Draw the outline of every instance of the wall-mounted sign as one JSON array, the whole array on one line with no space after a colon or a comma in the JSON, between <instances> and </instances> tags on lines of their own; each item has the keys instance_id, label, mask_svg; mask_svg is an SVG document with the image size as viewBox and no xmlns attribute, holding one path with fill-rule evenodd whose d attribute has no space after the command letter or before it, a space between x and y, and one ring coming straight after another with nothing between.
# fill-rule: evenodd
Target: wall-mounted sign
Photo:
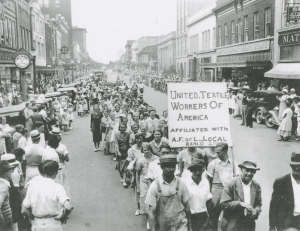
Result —
<instances>
[{"instance_id":1,"label":"wall-mounted sign","mask_svg":"<svg viewBox=\"0 0 300 231\"><path fill-rule=\"evenodd\" d=\"M217 49L216 52L217 56L221 56L234 54L247 53L260 51L265 50L269 50L270 48L270 41L268 40L264 40L266 41L250 42L252 43L238 45L222 48Z\"/></svg>"},{"instance_id":2,"label":"wall-mounted sign","mask_svg":"<svg viewBox=\"0 0 300 231\"><path fill-rule=\"evenodd\" d=\"M31 64L32 56L26 51L22 48L20 50L15 53L14 53L13 57L12 57L16 66L21 69L25 69L29 67Z\"/></svg>"},{"instance_id":3,"label":"wall-mounted sign","mask_svg":"<svg viewBox=\"0 0 300 231\"><path fill-rule=\"evenodd\" d=\"M62 54L67 54L69 52L69 48L67 46L63 46L63 48L62 46L60 50Z\"/></svg>"},{"instance_id":4,"label":"wall-mounted sign","mask_svg":"<svg viewBox=\"0 0 300 231\"><path fill-rule=\"evenodd\" d=\"M286 6L286 10L287 14L286 18L286 22L299 22L300 16L300 4L298 3L287 3Z\"/></svg>"},{"instance_id":5,"label":"wall-mounted sign","mask_svg":"<svg viewBox=\"0 0 300 231\"><path fill-rule=\"evenodd\" d=\"M284 35L280 35L279 37L278 44L280 45L284 45L295 44L300 43L300 32L295 32L293 33Z\"/></svg>"}]
</instances>

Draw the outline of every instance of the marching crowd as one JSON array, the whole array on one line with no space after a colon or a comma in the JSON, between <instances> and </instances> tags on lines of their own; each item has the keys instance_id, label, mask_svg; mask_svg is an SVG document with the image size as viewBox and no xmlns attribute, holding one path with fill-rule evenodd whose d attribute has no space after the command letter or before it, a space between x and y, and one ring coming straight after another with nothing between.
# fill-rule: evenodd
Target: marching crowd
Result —
<instances>
[{"instance_id":1,"label":"marching crowd","mask_svg":"<svg viewBox=\"0 0 300 231\"><path fill-rule=\"evenodd\" d=\"M135 83L130 87L122 82L112 83L104 81L99 82L91 80L77 85L77 96L71 100L65 97L53 100L53 107L47 110L29 104L27 109L34 112L26 118L26 127L19 125L8 135L3 136L5 143L11 140L10 149L4 145L0 163L0 230L18 230L18 226L38 231L60 231L73 208L70 202L70 190L68 182L67 165L69 154L66 146L61 143L62 137L60 129L64 129L66 135L75 116L63 116L73 113L73 108L77 110L78 116L85 116L91 113L90 127L96 153L102 148L105 154L111 154L116 162L116 169L119 173L121 182L124 188L132 188L136 202L136 216L143 215L147 217L146 227L152 231L194 231L217 230L220 218L222 230L238 231L242 230L251 231L255 230L255 223L261 212L262 201L260 184L253 179L258 168L255 160L247 159L239 164L230 159L228 154L229 148L227 144L222 142L211 148L196 148L174 149L169 146L168 137L168 114L165 110L162 115L158 115L155 109L146 103L143 98L143 88ZM300 153L291 153L291 173L275 181L270 207L270 230L279 231L290 229L300 230ZM0 128L4 131L8 126L4 116Z\"/></svg>"},{"instance_id":2,"label":"marching crowd","mask_svg":"<svg viewBox=\"0 0 300 231\"><path fill-rule=\"evenodd\" d=\"M112 154L117 162L116 169L120 175L120 180L124 188L133 188L137 208L135 214L147 216L147 229L160 231L177 230L218 230L219 219L221 219L221 230L243 230L250 231L255 230L255 221L260 215L262 203L261 192L261 186L253 178L258 168L255 160L247 159L240 164L238 164L228 157L228 144L219 142L215 147L207 148L198 148L172 149L168 143L168 114L165 110L161 116L157 114L155 109L143 101L143 89L135 84L130 88L122 82L120 86L91 84L90 88L99 93L95 95L93 102L93 111L91 117L91 128L96 153L102 145L105 154ZM300 230L299 190L300 180L300 154L292 153L290 165L292 173L276 180L270 206L270 230L285 230L289 228ZM101 96L101 100L96 99L96 95Z\"/></svg>"}]
</instances>

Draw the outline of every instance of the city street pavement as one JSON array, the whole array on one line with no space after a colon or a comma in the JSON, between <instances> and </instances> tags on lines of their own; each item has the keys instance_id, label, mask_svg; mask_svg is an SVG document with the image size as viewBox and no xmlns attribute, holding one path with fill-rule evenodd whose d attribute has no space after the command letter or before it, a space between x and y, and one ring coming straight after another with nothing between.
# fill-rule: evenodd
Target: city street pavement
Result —
<instances>
[{"instance_id":1,"label":"city street pavement","mask_svg":"<svg viewBox=\"0 0 300 231\"><path fill-rule=\"evenodd\" d=\"M71 194L71 201L74 209L67 224L63 227L65 231L81 231L86 230L99 231L97 230L110 231L120 230L127 231L135 231L146 230L145 225L145 218L141 216L137 217L134 214L136 209L136 205L133 190L123 188L117 171L115 171L115 166L116 162L112 160L112 156L103 155L103 152L94 152L92 140L92 135L89 129L90 123L90 116L83 118L76 117L73 128L69 135L63 135L62 143L67 145L70 155L70 161L68 165L68 171L70 180ZM238 125L242 122L239 120L231 119L231 128L234 147L235 160L239 163L245 158L252 157L256 159L261 170L255 175L255 179L261 184L263 204L262 213L257 222L257 230L268 230L268 213L273 183L276 178L281 176L290 172L290 168L288 162L292 151L299 151L299 143L295 141L289 142L278 142L278 137L275 129L270 129L263 125L254 124L253 129ZM166 94L156 91L149 87L145 87L144 98L147 103L157 109L157 113L161 116L163 110L167 110L167 98ZM125 81L129 82L125 76Z\"/></svg>"}]
</instances>

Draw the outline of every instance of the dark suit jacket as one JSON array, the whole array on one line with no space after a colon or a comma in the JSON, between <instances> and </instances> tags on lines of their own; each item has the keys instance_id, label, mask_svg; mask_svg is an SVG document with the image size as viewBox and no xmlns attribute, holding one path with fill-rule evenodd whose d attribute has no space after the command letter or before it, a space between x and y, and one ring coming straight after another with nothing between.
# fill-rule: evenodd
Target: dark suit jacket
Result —
<instances>
[{"instance_id":1,"label":"dark suit jacket","mask_svg":"<svg viewBox=\"0 0 300 231\"><path fill-rule=\"evenodd\" d=\"M280 231L288 228L291 222L292 216L293 218L294 204L294 196L291 177L291 174L289 174L275 180L273 187L273 192L270 205L269 218L269 222L270 228L274 228L275 227Z\"/></svg>"},{"instance_id":2,"label":"dark suit jacket","mask_svg":"<svg viewBox=\"0 0 300 231\"><path fill-rule=\"evenodd\" d=\"M38 120L39 121L44 123L44 119L42 115L38 113L35 113L31 115L32 122L33 126L33 129L35 129L35 124Z\"/></svg>"},{"instance_id":3,"label":"dark suit jacket","mask_svg":"<svg viewBox=\"0 0 300 231\"><path fill-rule=\"evenodd\" d=\"M240 202L244 202L244 195L243 188L240 176L234 178L226 184L223 190L220 203L221 207L224 211L221 227L222 227L222 230L231 231L255 231L255 220L249 217L244 215L244 207L240 206ZM253 180L251 186L251 203L250 203L253 208L258 210L258 215L260 214L261 210L262 203L261 194L261 188L259 184ZM257 216L256 219L259 217Z\"/></svg>"}]
</instances>

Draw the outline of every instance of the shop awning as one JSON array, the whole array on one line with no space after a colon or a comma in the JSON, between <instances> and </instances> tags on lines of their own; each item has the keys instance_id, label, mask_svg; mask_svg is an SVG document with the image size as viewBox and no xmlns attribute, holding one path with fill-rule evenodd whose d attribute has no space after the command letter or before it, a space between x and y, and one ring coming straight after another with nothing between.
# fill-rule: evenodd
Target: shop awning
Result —
<instances>
[{"instance_id":1,"label":"shop awning","mask_svg":"<svg viewBox=\"0 0 300 231\"><path fill-rule=\"evenodd\" d=\"M271 78L290 79L300 79L300 63L278 63L274 68L267 72L266 72L264 76L267 77Z\"/></svg>"},{"instance_id":2,"label":"shop awning","mask_svg":"<svg viewBox=\"0 0 300 231\"><path fill-rule=\"evenodd\" d=\"M53 71L51 72L56 71L63 71L64 69L64 68L60 66L56 67L50 67L40 66L36 66L36 70L39 71Z\"/></svg>"}]
</instances>

